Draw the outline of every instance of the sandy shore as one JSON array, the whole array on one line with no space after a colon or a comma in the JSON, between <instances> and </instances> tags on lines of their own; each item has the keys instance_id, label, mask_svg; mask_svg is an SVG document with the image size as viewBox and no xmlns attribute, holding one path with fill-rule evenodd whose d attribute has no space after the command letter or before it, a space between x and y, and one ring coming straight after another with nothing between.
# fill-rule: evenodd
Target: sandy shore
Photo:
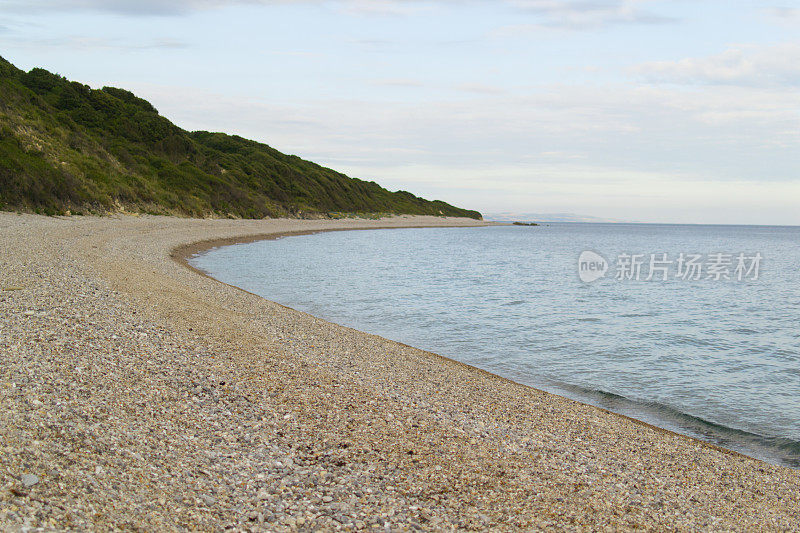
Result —
<instances>
[{"instance_id":1,"label":"sandy shore","mask_svg":"<svg viewBox=\"0 0 800 533\"><path fill-rule=\"evenodd\" d=\"M377 221L259 221L191 220L157 217L57 218L0 213L0 530L48 529L107 530L388 530L519 529L606 530L632 529L789 530L800 528L800 472L761 462L523 386L433 354L320 320L199 275L169 257L174 249L194 242L291 231L467 223L449 218L405 218Z\"/></svg>"}]
</instances>

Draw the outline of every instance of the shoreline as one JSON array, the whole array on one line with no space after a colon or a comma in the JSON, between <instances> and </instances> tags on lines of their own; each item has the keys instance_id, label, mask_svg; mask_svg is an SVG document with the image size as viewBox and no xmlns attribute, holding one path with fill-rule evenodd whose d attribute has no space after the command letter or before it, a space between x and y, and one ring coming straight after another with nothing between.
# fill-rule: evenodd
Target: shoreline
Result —
<instances>
[{"instance_id":1,"label":"shoreline","mask_svg":"<svg viewBox=\"0 0 800 533\"><path fill-rule=\"evenodd\" d=\"M330 530L416 530L645 529L782 530L798 528L800 473L502 378L451 359L328 322L269 301L186 269L173 256L175 250L190 243L294 231L369 228L428 222L408 219L385 221L248 221L176 219L165 217L51 218L0 213L0 236L6 244L0 272L0 290L0 399L7 408L0 416L0 527L13 531L25 526L61 529L231 529L259 531Z\"/></svg>"},{"instance_id":2,"label":"shoreline","mask_svg":"<svg viewBox=\"0 0 800 533\"><path fill-rule=\"evenodd\" d=\"M440 227L448 227L452 228L463 227L485 227L511 224L499 222L484 222L471 225L467 224L455 226L412 225L394 226L357 227L351 228L334 228L314 230L307 230L285 231L271 233L249 234L238 236L208 239L179 245L170 250L169 254L172 259L182 266L192 271L224 284L241 290L250 294L254 294L238 287L223 282L196 268L189 263L191 257L208 251L215 248L240 244L247 244L262 241L275 240L286 237L305 236L328 232L370 230L405 229L424 229Z\"/></svg>"},{"instance_id":3,"label":"shoreline","mask_svg":"<svg viewBox=\"0 0 800 533\"><path fill-rule=\"evenodd\" d=\"M602 407L584 400L523 383L441 354L406 344L401 342L324 319L311 314L274 301L230 283L224 282L214 277L209 273L193 266L189 261L192 257L220 247L281 239L287 237L297 237L337 231L352 231L380 229L400 229L390 226L386 227L293 231L205 240L178 246L170 252L170 257L183 267L216 282L257 297L298 313L303 313L318 320L353 330L366 335L373 335L387 341L423 352L431 356L442 359L450 363L463 365L476 372L484 372L495 379L507 380L517 386L528 388L540 393L554 396L600 410L611 415L618 416L656 431L693 440L720 452L744 457L781 467L793 468L789 466L770 462L758 457L716 444L711 441L669 429L623 413ZM434 226L405 226L401 229L416 228L430 228ZM487 225L511 225L505 223Z\"/></svg>"}]
</instances>

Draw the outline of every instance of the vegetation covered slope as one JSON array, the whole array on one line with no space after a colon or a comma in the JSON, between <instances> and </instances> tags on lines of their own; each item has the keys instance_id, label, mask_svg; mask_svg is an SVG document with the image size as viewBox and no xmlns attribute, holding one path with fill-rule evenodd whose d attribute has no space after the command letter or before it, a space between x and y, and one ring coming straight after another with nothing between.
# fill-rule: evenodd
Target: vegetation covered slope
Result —
<instances>
[{"instance_id":1,"label":"vegetation covered slope","mask_svg":"<svg viewBox=\"0 0 800 533\"><path fill-rule=\"evenodd\" d=\"M478 212L458 208L441 201L427 201L405 191L391 192L374 183L355 179L295 156L286 155L262 143L221 133L187 132L160 115L150 103L125 90L109 87L97 90L38 68L25 73L0 57L0 209L33 211L47 213L102 213L122 210L196 216L212 215L251 218L281 216L326 215L335 212L417 214L480 217Z\"/></svg>"}]
</instances>

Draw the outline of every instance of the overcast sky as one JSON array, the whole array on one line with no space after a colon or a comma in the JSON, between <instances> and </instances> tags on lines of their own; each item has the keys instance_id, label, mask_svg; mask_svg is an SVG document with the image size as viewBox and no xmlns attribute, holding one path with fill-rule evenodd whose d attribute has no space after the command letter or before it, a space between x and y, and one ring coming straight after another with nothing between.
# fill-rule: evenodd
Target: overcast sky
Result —
<instances>
[{"instance_id":1,"label":"overcast sky","mask_svg":"<svg viewBox=\"0 0 800 533\"><path fill-rule=\"evenodd\" d=\"M607 218L654 222L800 224L800 2L673 0L493 0L352 0L348 1L190 0L0 0L0 54L21 68L43 67L98 88L108 84L134 90L181 127L241 134L363 179L487 212L568 212Z\"/></svg>"}]
</instances>

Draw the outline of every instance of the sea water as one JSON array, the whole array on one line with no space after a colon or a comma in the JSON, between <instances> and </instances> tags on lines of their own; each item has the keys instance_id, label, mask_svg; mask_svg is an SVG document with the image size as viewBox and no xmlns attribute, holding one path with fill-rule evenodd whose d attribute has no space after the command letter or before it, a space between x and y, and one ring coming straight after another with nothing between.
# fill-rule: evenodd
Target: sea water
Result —
<instances>
[{"instance_id":1,"label":"sea water","mask_svg":"<svg viewBox=\"0 0 800 533\"><path fill-rule=\"evenodd\" d=\"M553 223L533 227L513 226L349 231L324 233L221 247L192 258L191 263L218 279L316 316L444 355L517 381L601 407L776 463L800 468L800 227ZM600 258L590 267L599 274L587 275L587 258Z\"/></svg>"}]
</instances>

